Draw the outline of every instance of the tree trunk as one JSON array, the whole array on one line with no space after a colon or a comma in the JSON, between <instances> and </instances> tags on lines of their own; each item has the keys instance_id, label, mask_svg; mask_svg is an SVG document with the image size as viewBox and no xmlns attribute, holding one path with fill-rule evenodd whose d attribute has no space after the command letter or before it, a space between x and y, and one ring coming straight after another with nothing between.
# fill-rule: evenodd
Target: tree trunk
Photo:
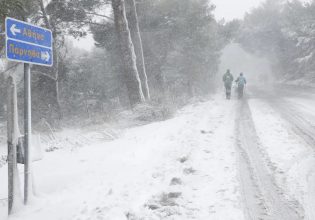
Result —
<instances>
[{"instance_id":1,"label":"tree trunk","mask_svg":"<svg viewBox=\"0 0 315 220\"><path fill-rule=\"evenodd\" d=\"M63 118L60 101L59 86L59 57L57 49L54 43L53 50L54 64L53 69L54 81L54 85L55 101L56 109L57 107L58 119L60 120ZM53 39L56 39L56 35L54 30Z\"/></svg>"},{"instance_id":2,"label":"tree trunk","mask_svg":"<svg viewBox=\"0 0 315 220\"><path fill-rule=\"evenodd\" d=\"M54 26L50 21L46 12L46 10L44 6L43 0L38 0L39 2L43 18L46 28L51 30L52 32L54 42L53 43L53 65L52 69L53 75L52 79L54 79L54 86L55 104L56 106L59 119L60 121L62 118L62 114L59 96L59 81L58 83L59 77L59 59L56 43L57 34Z\"/></svg>"},{"instance_id":3,"label":"tree trunk","mask_svg":"<svg viewBox=\"0 0 315 220\"><path fill-rule=\"evenodd\" d=\"M22 204L22 198L20 190L18 169L17 166L17 151L18 139L20 136L20 131L18 125L18 120L17 97L17 88L14 79L11 75L8 79L8 85L7 96L8 100L7 105L7 118L8 116L7 125L8 152L8 213L11 214L17 211L17 210Z\"/></svg>"},{"instance_id":4,"label":"tree trunk","mask_svg":"<svg viewBox=\"0 0 315 220\"><path fill-rule=\"evenodd\" d=\"M137 68L138 68L139 76L141 80L141 84L144 95L146 99L146 100L150 100L150 93L146 71L144 56L143 51L143 47L141 35L139 25L136 7L135 0L126 0L126 5L127 17L131 35L132 41L133 42L136 56Z\"/></svg>"},{"instance_id":5,"label":"tree trunk","mask_svg":"<svg viewBox=\"0 0 315 220\"><path fill-rule=\"evenodd\" d=\"M158 85L156 85L159 92L159 94L164 101L166 101L168 97L167 96L167 89L165 84L165 80L160 66L158 68L157 66L157 71L155 75L155 79L157 83L156 84Z\"/></svg>"},{"instance_id":6,"label":"tree trunk","mask_svg":"<svg viewBox=\"0 0 315 220\"><path fill-rule=\"evenodd\" d=\"M136 61L136 57L133 44L132 42L130 33L126 16L125 5L124 0L112 0L112 5L114 13L116 31L119 44L122 64L125 76L125 81L129 96L130 104L133 106L139 103L144 102L145 99L142 90L141 83L137 68Z\"/></svg>"}]
</instances>

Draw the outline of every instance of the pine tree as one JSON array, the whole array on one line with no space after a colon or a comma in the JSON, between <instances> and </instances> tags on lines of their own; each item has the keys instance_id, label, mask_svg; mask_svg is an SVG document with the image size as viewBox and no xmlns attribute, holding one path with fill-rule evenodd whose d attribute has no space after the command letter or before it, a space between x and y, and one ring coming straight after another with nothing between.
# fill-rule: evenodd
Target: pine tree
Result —
<instances>
[{"instance_id":1,"label":"pine tree","mask_svg":"<svg viewBox=\"0 0 315 220\"><path fill-rule=\"evenodd\" d=\"M126 0L126 4L127 18L130 30L132 41L133 42L136 56L136 61L143 92L146 99L146 100L150 100L150 92L148 84L148 80L146 71L145 62L143 51L143 47L141 35L140 31L139 26L137 11L136 7L135 0Z\"/></svg>"},{"instance_id":2,"label":"pine tree","mask_svg":"<svg viewBox=\"0 0 315 220\"><path fill-rule=\"evenodd\" d=\"M127 19L126 17L125 4L124 0L112 0L112 6L114 14L115 26L117 35L117 39L119 42L120 51L122 66L124 71L125 77L125 82L128 92L130 103L133 106L139 103L144 102L144 97L141 85L141 83L137 68L136 61L136 57L134 49L134 45L133 45L129 28Z\"/></svg>"}]
</instances>

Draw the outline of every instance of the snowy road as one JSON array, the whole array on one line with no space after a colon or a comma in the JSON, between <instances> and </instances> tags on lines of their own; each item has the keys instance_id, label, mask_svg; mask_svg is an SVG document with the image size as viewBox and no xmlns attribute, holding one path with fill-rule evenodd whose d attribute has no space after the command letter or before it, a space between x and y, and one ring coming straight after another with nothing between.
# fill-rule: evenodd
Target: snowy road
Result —
<instances>
[{"instance_id":1,"label":"snowy road","mask_svg":"<svg viewBox=\"0 0 315 220\"><path fill-rule=\"evenodd\" d=\"M285 193L277 186L271 173L268 166L268 159L264 158L263 150L260 145L259 137L257 136L255 127L247 101L245 100L239 103L238 108L237 127L238 141L241 157L245 161L240 161L240 163L247 163L248 167L240 166L241 167L240 171L242 179L246 180L242 182L243 190L243 197L245 201L247 217L249 219L268 219L273 220L280 219L293 220L302 219L298 210L299 210L295 203L288 201L284 196ZM250 175L250 177L242 177L245 175ZM250 170L250 173L245 171ZM242 168L245 169L243 172ZM248 190L252 188L255 189Z\"/></svg>"},{"instance_id":2,"label":"snowy road","mask_svg":"<svg viewBox=\"0 0 315 220\"><path fill-rule=\"evenodd\" d=\"M259 137L264 144L262 148L266 151L265 154L276 179L277 184L283 192L289 201L293 202L299 213L305 219L315 219L314 207L315 195L315 170L314 166L315 140L315 114L314 89L304 89L293 87L257 88L252 88L249 96L252 109L256 118L255 125L260 131ZM259 111L265 114L265 120L270 120L275 122L273 124L267 121L263 122L261 116L258 115Z\"/></svg>"},{"instance_id":3,"label":"snowy road","mask_svg":"<svg viewBox=\"0 0 315 220\"><path fill-rule=\"evenodd\" d=\"M315 140L315 100L310 92L282 88L276 91L278 96L274 97L275 91L255 88L248 88L248 99L242 101L236 100L226 101L221 94L208 101L190 105L181 110L173 119L128 129L119 139L109 142L90 139L95 136L85 130L88 141L77 148L66 148L46 154L44 160L34 164L36 186L39 194L30 206L9 218L15 220L117 220L152 220L156 219L177 220L193 219L204 220L284 220L315 220ZM6 165L0 168L0 199L6 197L6 170ZM0 200L0 219L6 219L6 200Z\"/></svg>"},{"instance_id":4,"label":"snowy road","mask_svg":"<svg viewBox=\"0 0 315 220\"><path fill-rule=\"evenodd\" d=\"M281 113L282 117L286 119L297 134L311 147L315 148L315 108L314 93L309 92L301 91L294 89L287 89L282 88L268 91L264 90L254 89L254 93L253 96L257 96L257 94L264 94L262 99L270 104L276 110ZM276 92L278 96L275 96L274 92Z\"/></svg>"}]
</instances>

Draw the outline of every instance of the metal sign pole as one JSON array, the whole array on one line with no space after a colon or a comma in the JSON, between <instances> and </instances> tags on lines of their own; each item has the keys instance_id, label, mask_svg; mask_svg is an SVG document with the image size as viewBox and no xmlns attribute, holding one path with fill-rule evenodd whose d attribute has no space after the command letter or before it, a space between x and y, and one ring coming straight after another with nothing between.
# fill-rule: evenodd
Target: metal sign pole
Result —
<instances>
[{"instance_id":1,"label":"metal sign pole","mask_svg":"<svg viewBox=\"0 0 315 220\"><path fill-rule=\"evenodd\" d=\"M24 66L24 90L25 88L24 95L24 124L25 146L25 158L24 163L25 161L24 168L24 204L28 204L29 198L31 194L31 165L30 161L31 149L31 134L32 136L31 129L31 79L30 64L25 63Z\"/></svg>"}]
</instances>

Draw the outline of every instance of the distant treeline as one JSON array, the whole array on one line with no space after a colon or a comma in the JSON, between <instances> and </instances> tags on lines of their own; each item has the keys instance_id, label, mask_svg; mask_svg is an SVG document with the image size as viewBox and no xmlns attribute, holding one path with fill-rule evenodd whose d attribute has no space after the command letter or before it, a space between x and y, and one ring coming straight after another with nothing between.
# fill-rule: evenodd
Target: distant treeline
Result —
<instances>
[{"instance_id":1,"label":"distant treeline","mask_svg":"<svg viewBox=\"0 0 315 220\"><path fill-rule=\"evenodd\" d=\"M8 16L23 20L24 19L52 30L54 39L54 66L51 68L32 66L33 108L34 122L39 122L43 119L54 125L56 121L66 121L64 119L91 117L96 114L110 113L119 108L125 109L140 103L145 103L154 106L171 104L184 103L192 97L205 95L213 91L215 75L217 73L222 49L229 43L232 38L231 28L222 22L217 22L214 18L215 6L208 0L77 0L73 1L63 0L51 0L48 4L42 0L12 0L8 1L0 0L0 25L4 27L4 18ZM88 35L93 35L96 47L91 51L83 51L73 47L72 41L67 40L69 36L79 39ZM5 80L1 80L0 88L5 89ZM5 100L3 91L0 95L1 100ZM140 31L141 39L137 36L138 26ZM4 46L0 41L0 50ZM145 67L140 65L143 60ZM126 21L129 27L125 26ZM143 55L143 59L138 59Z\"/></svg>"},{"instance_id":2,"label":"distant treeline","mask_svg":"<svg viewBox=\"0 0 315 220\"><path fill-rule=\"evenodd\" d=\"M246 15L244 21L239 22L240 27L239 32L236 36L236 41L240 43L246 50L268 58L271 62L273 66L273 71L278 78L288 80L303 80L310 83L315 83L315 2L303 3L298 0L289 1L275 0L266 0L261 6L254 9ZM233 22L238 23L238 21Z\"/></svg>"}]
</instances>

